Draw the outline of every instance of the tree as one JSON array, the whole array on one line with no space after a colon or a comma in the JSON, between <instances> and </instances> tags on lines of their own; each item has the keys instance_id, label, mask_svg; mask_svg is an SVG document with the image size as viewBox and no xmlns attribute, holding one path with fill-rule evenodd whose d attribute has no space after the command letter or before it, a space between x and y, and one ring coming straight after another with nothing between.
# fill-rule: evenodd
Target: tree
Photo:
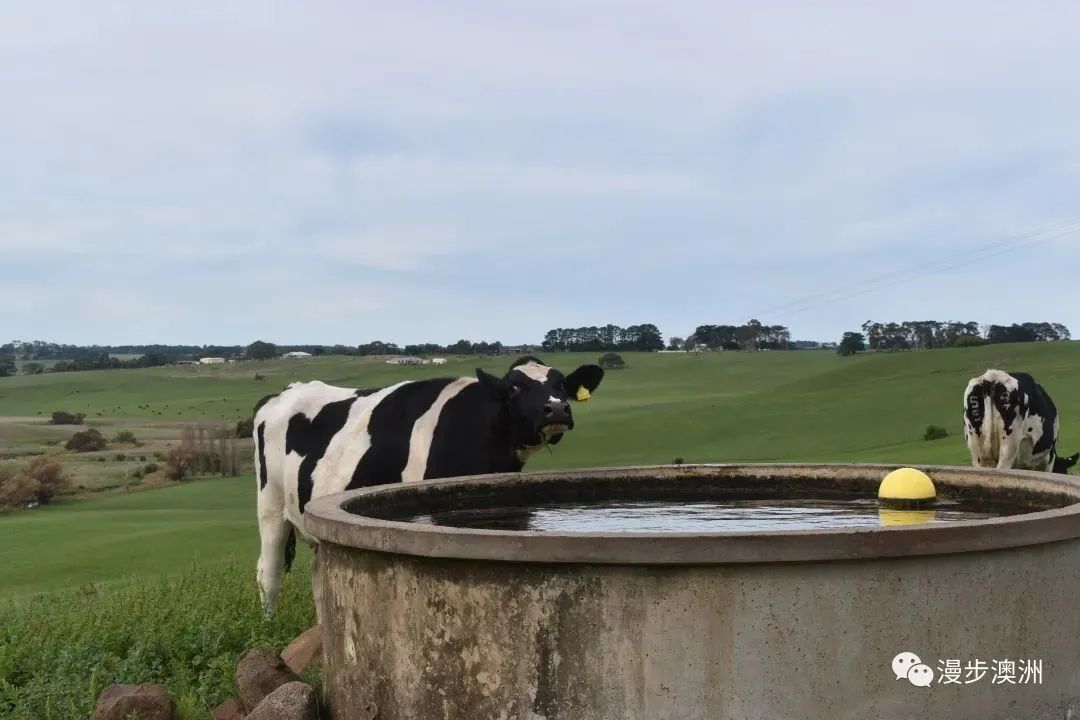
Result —
<instances>
[{"instance_id":1,"label":"tree","mask_svg":"<svg viewBox=\"0 0 1080 720\"><path fill-rule=\"evenodd\" d=\"M665 349L660 330L653 324L636 325L624 328L610 324L602 327L559 328L547 331L542 344L543 350L550 352L572 351L577 352L612 351L653 351Z\"/></svg>"},{"instance_id":2,"label":"tree","mask_svg":"<svg viewBox=\"0 0 1080 720\"><path fill-rule=\"evenodd\" d=\"M838 353L842 356L850 356L866 350L866 344L864 334L855 332L846 332L837 349Z\"/></svg>"},{"instance_id":3,"label":"tree","mask_svg":"<svg viewBox=\"0 0 1080 720\"><path fill-rule=\"evenodd\" d=\"M13 359L9 357L0 357L0 377L12 376L16 374L17 368Z\"/></svg>"},{"instance_id":4,"label":"tree","mask_svg":"<svg viewBox=\"0 0 1080 720\"><path fill-rule=\"evenodd\" d=\"M357 354L362 356L379 355L398 355L402 354L401 348L397 345L393 343L388 343L381 341L373 341L357 346Z\"/></svg>"},{"instance_id":5,"label":"tree","mask_svg":"<svg viewBox=\"0 0 1080 720\"><path fill-rule=\"evenodd\" d=\"M262 341L256 341L247 346L245 353L249 359L262 360L277 358L278 353L277 347L274 344Z\"/></svg>"},{"instance_id":6,"label":"tree","mask_svg":"<svg viewBox=\"0 0 1080 720\"><path fill-rule=\"evenodd\" d=\"M685 346L685 342L682 338L673 336L674 337L669 338L668 349L674 351L683 350Z\"/></svg>"},{"instance_id":7,"label":"tree","mask_svg":"<svg viewBox=\"0 0 1080 720\"><path fill-rule=\"evenodd\" d=\"M96 428L91 428L84 431L77 432L69 439L65 445L65 449L74 452L93 452L103 450L107 448L107 441Z\"/></svg>"},{"instance_id":8,"label":"tree","mask_svg":"<svg viewBox=\"0 0 1080 720\"><path fill-rule=\"evenodd\" d=\"M41 363L31 362L24 365L22 369L22 372L27 375L38 375L44 373L44 367Z\"/></svg>"},{"instance_id":9,"label":"tree","mask_svg":"<svg viewBox=\"0 0 1080 720\"><path fill-rule=\"evenodd\" d=\"M625 369L625 362L620 355L613 353L607 353L599 358L598 363L602 368L609 369Z\"/></svg>"},{"instance_id":10,"label":"tree","mask_svg":"<svg viewBox=\"0 0 1080 720\"><path fill-rule=\"evenodd\" d=\"M759 340L763 331L763 326L757 319L751 319L748 323L738 328L736 332L736 338L743 350L751 351L759 349Z\"/></svg>"}]
</instances>

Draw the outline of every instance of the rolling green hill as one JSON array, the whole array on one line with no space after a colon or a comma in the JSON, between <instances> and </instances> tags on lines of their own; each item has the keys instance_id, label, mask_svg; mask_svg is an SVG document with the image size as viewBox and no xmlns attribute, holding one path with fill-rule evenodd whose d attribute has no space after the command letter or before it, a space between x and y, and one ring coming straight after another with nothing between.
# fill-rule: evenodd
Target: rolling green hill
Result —
<instances>
[{"instance_id":1,"label":"rolling green hill","mask_svg":"<svg viewBox=\"0 0 1080 720\"><path fill-rule=\"evenodd\" d=\"M864 461L922 464L969 464L962 436L962 394L968 378L992 366L1031 372L1049 389L1062 414L1062 451L1080 449L1080 343L1014 345L841 358L830 352L717 353L695 356L676 354L626 354L627 369L609 372L591 401L576 406L577 426L556 449L533 457L527 469L668 463L678 456L687 462ZM255 552L253 482L242 479L112 496L0 517L0 566L6 569L0 595L152 572L196 555L205 560L235 552L247 557ZM205 368L102 371L0 379L0 417L23 416L59 409L88 412L110 409L102 424L122 418L154 423L156 409L167 407L182 420L202 418L205 411L241 418L260 397L300 378L362 387L385 384L405 378L472 372L473 360L455 360L446 368L389 366L366 359L334 357ZM566 370L596 359L589 354L546 355L543 359ZM930 422L947 427L952 435L942 440L923 442L922 431ZM482 365L492 373L507 368L510 358L487 358ZM255 371L269 376L267 381L254 381Z\"/></svg>"}]
</instances>

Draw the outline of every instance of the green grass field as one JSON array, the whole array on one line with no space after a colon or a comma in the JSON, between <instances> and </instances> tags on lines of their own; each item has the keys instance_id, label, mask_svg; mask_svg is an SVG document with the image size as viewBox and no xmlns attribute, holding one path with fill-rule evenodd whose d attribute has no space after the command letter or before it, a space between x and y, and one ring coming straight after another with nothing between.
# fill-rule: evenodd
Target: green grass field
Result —
<instances>
[{"instance_id":1,"label":"green grass field","mask_svg":"<svg viewBox=\"0 0 1080 720\"><path fill-rule=\"evenodd\" d=\"M206 717L209 708L229 692L228 664L243 648L260 641L283 641L306 627L306 554L290 581L296 606L271 625L258 618L253 572L257 546L252 478L195 481L176 487L129 493L117 492L0 517L0 716L23 719L83 717L98 690L109 681L162 680L183 699L185 718ZM526 469L665 463L679 456L687 462L839 461L969 464L962 436L962 393L968 379L990 367L1029 371L1052 393L1062 419L1062 451L1080 451L1080 342L1048 345L1016 345L840 358L831 352L675 354L624 354L628 369L609 372L591 401L575 408L577 427L553 452L537 455ZM370 387L409 378L472 373L476 360L454 359L448 367L395 367L359 358L336 357L209 367L89 372L0 379L0 457L35 432L50 434L58 430L40 426L53 410L86 411L90 425L160 428L179 421L241 419L259 398L294 380L318 379L347 386ZM153 650L125 651L114 638L155 632L149 619L128 632L116 617L138 606L170 628ZM594 355L544 355L546 361L568 371ZM156 603L175 608L184 619L171 625L148 608ZM922 432L931 423L947 427L951 437L924 443ZM80 659L64 678L47 669L73 653ZM199 616L230 626L224 635L194 628ZM504 372L511 358L488 358L479 362L490 372ZM32 648L35 637L52 638ZM256 371L269 379L254 381Z\"/></svg>"}]
</instances>

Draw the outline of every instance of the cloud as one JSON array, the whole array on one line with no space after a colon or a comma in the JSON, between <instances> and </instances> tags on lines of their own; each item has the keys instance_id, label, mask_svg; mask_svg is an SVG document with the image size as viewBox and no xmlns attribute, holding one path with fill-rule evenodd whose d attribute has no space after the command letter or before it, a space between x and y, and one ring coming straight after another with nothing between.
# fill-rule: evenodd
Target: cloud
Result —
<instances>
[{"instance_id":1,"label":"cloud","mask_svg":"<svg viewBox=\"0 0 1080 720\"><path fill-rule=\"evenodd\" d=\"M926 287L924 314L996 320L989 313L1045 315L1080 326L1080 293L1066 271L1077 259L1075 235L979 262L978 247L1076 218L1074 190L1080 183L1080 106L1071 69L1080 62L1080 6L1061 2L1025 7L917 2L892 9L852 2L723 4L556 0L537 7L472 0L452 6L420 0L378 5L326 0L300 6L243 0L226 6L196 3L179 16L164 7L117 2L0 7L0 92L8 101L1 121L0 284L91 303L96 316L74 324L53 301L12 301L11 334L86 343L144 330L163 342L237 342L252 336L325 342L469 337L534 341L551 325L656 322L669 334L683 334L702 322L732 322L885 272L971 249L972 262ZM872 316L907 315L904 294L884 289L767 321L790 323L798 336L832 337ZM1044 281L1038 304L1013 310L969 290L1003 281L1003 268L1034 265ZM141 322L117 327L117 306L135 307Z\"/></svg>"}]
</instances>

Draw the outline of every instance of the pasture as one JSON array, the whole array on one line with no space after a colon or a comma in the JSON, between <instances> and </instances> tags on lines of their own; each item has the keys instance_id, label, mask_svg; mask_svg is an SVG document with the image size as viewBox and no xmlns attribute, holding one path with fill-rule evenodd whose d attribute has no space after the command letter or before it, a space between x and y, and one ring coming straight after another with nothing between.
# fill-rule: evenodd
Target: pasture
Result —
<instances>
[{"instance_id":1,"label":"pasture","mask_svg":"<svg viewBox=\"0 0 1080 720\"><path fill-rule=\"evenodd\" d=\"M203 717L230 691L229 665L244 648L263 641L280 645L311 623L306 551L286 584L286 609L270 623L259 617L253 575L258 543L254 517L255 480L248 478L199 480L172 487L129 493L114 491L85 500L68 499L54 506L0 516L0 716L19 718L71 718L87 714L97 691L109 682L163 681L181 699L185 718ZM533 457L527 469L666 463L679 456L686 462L841 461L969 464L962 437L962 394L967 380L991 367L1029 371L1049 390L1061 413L1063 453L1080 451L1080 343L996 346L841 358L827 351L704 354L624 354L628 369L609 372L592 400L575 408L577 427L556 449ZM176 422L240 420L257 400L294 380L318 379L347 386L370 387L409 378L471 374L476 364L501 375L513 358L453 359L447 367L397 367L362 358L330 357L209 367L85 372L0 379L0 456L47 451L76 473L84 460L59 451L50 441L75 430L45 425L53 409L87 413L87 424L103 429L139 427L162 442ZM542 359L567 372L599 354L544 355ZM921 436L929 423L946 427L951 436L926 443Z\"/></svg>"}]
</instances>

